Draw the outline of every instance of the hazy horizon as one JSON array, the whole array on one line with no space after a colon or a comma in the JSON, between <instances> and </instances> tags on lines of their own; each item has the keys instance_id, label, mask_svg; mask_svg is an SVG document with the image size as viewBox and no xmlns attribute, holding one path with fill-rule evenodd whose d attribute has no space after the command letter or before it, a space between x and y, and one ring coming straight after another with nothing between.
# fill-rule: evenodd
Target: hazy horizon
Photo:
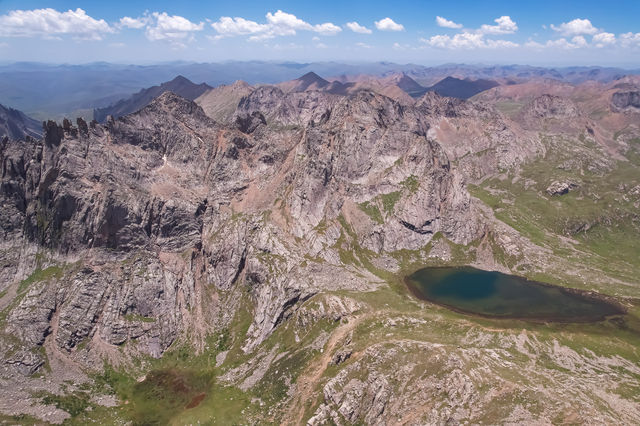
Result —
<instances>
[{"instance_id":1,"label":"hazy horizon","mask_svg":"<svg viewBox=\"0 0 640 426\"><path fill-rule=\"evenodd\" d=\"M142 61L138 62L114 61L60 62L52 62L31 60L17 61L0 61L0 66L9 66L23 64L49 66L53 67L60 66L89 66L103 64L119 66L160 66L186 64L184 65L213 64L253 63L284 64L300 65L327 64L351 65L355 66L379 64L394 65L405 67L416 66L430 68L453 67L475 67L479 68L502 67L527 67L548 69L553 68L565 69L572 68L614 68L633 71L640 69L640 64L614 65L586 64L560 64L548 63L544 64L507 62L503 63L479 62L437 62L431 63L386 61L382 60L359 61L337 60L309 61L281 60L276 59L270 60L251 59L243 60L231 60L209 61L185 60L157 61Z\"/></svg>"}]
</instances>

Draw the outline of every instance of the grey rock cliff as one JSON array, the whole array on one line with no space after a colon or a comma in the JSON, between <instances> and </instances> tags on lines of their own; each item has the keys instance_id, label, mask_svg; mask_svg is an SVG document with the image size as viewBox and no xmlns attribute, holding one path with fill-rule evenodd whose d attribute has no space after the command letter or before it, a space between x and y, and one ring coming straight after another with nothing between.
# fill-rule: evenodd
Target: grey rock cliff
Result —
<instances>
[{"instance_id":1,"label":"grey rock cliff","mask_svg":"<svg viewBox=\"0 0 640 426\"><path fill-rule=\"evenodd\" d=\"M343 266L338 252L346 248L346 237L374 254L424 247L438 231L457 243L469 243L484 232L474 214L461 176L452 170L447 155L438 143L427 136L430 126L424 107L407 107L383 96L364 90L346 98L319 92L286 94L276 87L260 87L240 101L232 124L218 125L196 104L167 91L137 113L99 124L47 122L43 141L3 141L0 147L2 170L2 229L6 251L21 253L19 260L5 254L4 289L36 271L31 283L20 288L7 317L6 330L17 336L26 348L41 346L50 335L59 350L72 358L80 345L98 354L129 342L128 352L160 356L176 338L188 336L195 341L228 322L244 293L252 303L254 314L244 348L249 351L266 338L301 302L323 289L370 289L374 280L341 270L342 280L330 280L335 267ZM325 263L306 265L305 255L322 258ZM367 215L363 205L375 206L380 215Z\"/></svg>"}]
</instances>

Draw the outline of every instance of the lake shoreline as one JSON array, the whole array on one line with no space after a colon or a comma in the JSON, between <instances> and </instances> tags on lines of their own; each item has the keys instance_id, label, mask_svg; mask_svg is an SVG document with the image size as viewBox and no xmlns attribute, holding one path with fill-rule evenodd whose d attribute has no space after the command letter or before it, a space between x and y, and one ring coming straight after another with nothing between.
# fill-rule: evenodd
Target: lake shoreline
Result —
<instances>
[{"instance_id":1,"label":"lake shoreline","mask_svg":"<svg viewBox=\"0 0 640 426\"><path fill-rule=\"evenodd\" d=\"M469 266L456 266L452 267L442 266L435 266L418 269L412 273L404 276L402 280L407 289L416 299L440 306L460 314L495 320L516 320L538 324L551 323L561 323L565 324L576 323L594 323L604 321L608 319L626 315L629 309L619 299L593 291L560 286L548 283L532 280L526 277L512 274L506 274L500 271L489 271ZM465 270L471 270L483 273L495 273L521 280L529 284L555 290L568 296L577 298L584 302L594 303L611 308L614 312L600 315L588 316L578 316L571 318L549 315L531 316L512 314L498 315L468 310L433 298L418 289L419 285L416 280L410 278L422 270L457 270L461 272Z\"/></svg>"}]
</instances>

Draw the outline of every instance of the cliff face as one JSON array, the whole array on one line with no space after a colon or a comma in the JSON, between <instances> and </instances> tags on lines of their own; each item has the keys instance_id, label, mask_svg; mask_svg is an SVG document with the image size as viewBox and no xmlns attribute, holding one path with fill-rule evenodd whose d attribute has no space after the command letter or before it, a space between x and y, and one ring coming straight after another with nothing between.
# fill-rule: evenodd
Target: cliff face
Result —
<instances>
[{"instance_id":1,"label":"cliff face","mask_svg":"<svg viewBox=\"0 0 640 426\"><path fill-rule=\"evenodd\" d=\"M611 101L612 109L616 111L623 111L628 110L637 111L640 107L640 91L623 91L621 92L617 92L612 95Z\"/></svg>"},{"instance_id":2,"label":"cliff face","mask_svg":"<svg viewBox=\"0 0 640 426\"><path fill-rule=\"evenodd\" d=\"M38 138L42 136L42 123L29 117L22 112L12 108L8 108L0 104L0 138L6 137L10 139L22 139L28 136L31 137Z\"/></svg>"},{"instance_id":3,"label":"cliff face","mask_svg":"<svg viewBox=\"0 0 640 426\"><path fill-rule=\"evenodd\" d=\"M604 131L569 100L547 96L536 97L510 118L488 103L447 98L429 92L411 105L362 89L343 97L326 91L284 91L274 86L252 88L239 84L210 92L204 110L195 103L167 91L138 112L102 123L46 122L43 140L0 141L0 389L0 411L10 414L28 413L55 423L70 415L34 391L49 391L67 398L86 398L95 409L74 420L104 420L104 405L118 406L108 413L123 421L153 415L155 401L132 399L176 394L174 388L166 389L162 373L190 398L164 410L177 423L193 423L210 415L191 411L193 401L216 405L210 398L242 391L243 404L216 418L220 423L280 421L287 424L366 423L415 423L536 421L563 418L565 409L555 403L568 386L576 390L577 409L602 423L638 423L637 403L617 394L620 382L637 383L637 361L626 353L637 335L603 345L593 343L599 325L565 334L541 324L528 330L456 314L410 298L397 283L399 275L422 265L466 264L526 274L543 273L607 289L613 281L593 266L588 246L565 259L567 237L545 240L538 245L516 229L535 230L531 235L556 235L566 222L547 224L549 180L563 183L572 169L600 173L601 178L581 181L572 189L583 203L603 197L627 191L604 203L617 209L599 223L626 223L625 233L636 230L638 173L604 175L613 165L590 167L607 157L598 136ZM90 379L100 370L113 379L107 363L129 380L116 399ZM561 205L569 194L551 200L577 225L584 223L573 204ZM603 398L621 402L608 414L587 411ZM191 368L208 380L204 390L188 378ZM534 412L522 411L522 394L537 404ZM627 133L629 153L637 152L633 133ZM474 181L476 198L470 198L465 182ZM624 264L623 272L632 276L637 265ZM583 343L586 349L579 353L570 348ZM616 287L635 292L634 284ZM620 267L610 257L608 267Z\"/></svg>"},{"instance_id":4,"label":"cliff face","mask_svg":"<svg viewBox=\"0 0 640 426\"><path fill-rule=\"evenodd\" d=\"M187 334L196 342L208 332L227 324L237 303L240 282L248 283L254 312L245 347L248 351L267 337L282 318L301 301L324 288L369 289L372 281L345 271L339 281L330 278L343 265L339 253L349 232L363 249L378 253L424 247L438 231L454 242L467 243L481 235L483 229L473 214L461 177L452 172L446 155L438 143L426 137L429 126L417 109L404 107L388 98L365 91L345 99L325 94L283 93L275 88L257 90L240 102L233 126L222 126L209 119L198 105L168 92L137 113L101 125L78 120L77 125L48 123L43 141L3 142L0 151L2 167L2 224L5 265L1 290L8 290L6 299L15 294L6 321L6 330L16 336L25 347L37 347L50 338L58 349L72 358L78 345L88 345L90 355L81 361L91 365L100 353L131 341L132 352L158 356L179 336ZM304 256L323 259L323 263L303 266ZM19 281L29 276L34 283L17 287ZM45 278L33 281L33 269Z\"/></svg>"}]
</instances>

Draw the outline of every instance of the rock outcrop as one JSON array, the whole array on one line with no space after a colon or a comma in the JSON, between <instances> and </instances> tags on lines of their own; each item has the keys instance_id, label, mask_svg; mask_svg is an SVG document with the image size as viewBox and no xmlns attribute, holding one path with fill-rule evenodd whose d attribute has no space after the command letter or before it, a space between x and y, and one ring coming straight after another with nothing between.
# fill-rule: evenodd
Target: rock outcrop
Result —
<instances>
[{"instance_id":1,"label":"rock outcrop","mask_svg":"<svg viewBox=\"0 0 640 426\"><path fill-rule=\"evenodd\" d=\"M0 139L6 137L10 139L23 139L28 136L34 138L38 138L42 136L42 123L29 117L22 112L12 108L8 108L0 104Z\"/></svg>"},{"instance_id":2,"label":"rock outcrop","mask_svg":"<svg viewBox=\"0 0 640 426\"><path fill-rule=\"evenodd\" d=\"M535 98L522 108L520 112L522 121L533 128L540 125L541 120L571 120L577 118L580 114L576 105L570 100L566 98L554 95L545 94Z\"/></svg>"},{"instance_id":3,"label":"rock outcrop","mask_svg":"<svg viewBox=\"0 0 640 426\"><path fill-rule=\"evenodd\" d=\"M61 352L73 357L80 345L96 357L84 357L81 362L92 364L104 352L127 343L128 352L159 357L176 338L187 336L194 341L230 322L236 306L244 299L253 305L254 315L244 348L249 351L266 338L300 303L322 289L371 289L377 279L344 271L340 253L359 247L377 254L424 247L439 232L452 241L467 244L484 232L473 211L461 176L452 171L446 154L438 143L427 136L430 124L421 109L405 107L386 97L364 90L346 98L320 92L286 94L276 87L260 87L240 100L233 122L225 126L214 122L197 104L167 91L137 113L99 124L47 122L43 141L3 141L0 150L2 169L2 216L4 279L1 290L18 286L4 328L17 337L25 348L40 347L49 338ZM28 360L21 369L37 369L40 363ZM307 263L305 257L323 259L321 263ZM331 279L339 267L342 280Z\"/></svg>"},{"instance_id":4,"label":"rock outcrop","mask_svg":"<svg viewBox=\"0 0 640 426\"><path fill-rule=\"evenodd\" d=\"M640 110L640 91L623 91L614 93L611 98L611 106L614 111L628 111L626 110L636 111Z\"/></svg>"}]
</instances>

